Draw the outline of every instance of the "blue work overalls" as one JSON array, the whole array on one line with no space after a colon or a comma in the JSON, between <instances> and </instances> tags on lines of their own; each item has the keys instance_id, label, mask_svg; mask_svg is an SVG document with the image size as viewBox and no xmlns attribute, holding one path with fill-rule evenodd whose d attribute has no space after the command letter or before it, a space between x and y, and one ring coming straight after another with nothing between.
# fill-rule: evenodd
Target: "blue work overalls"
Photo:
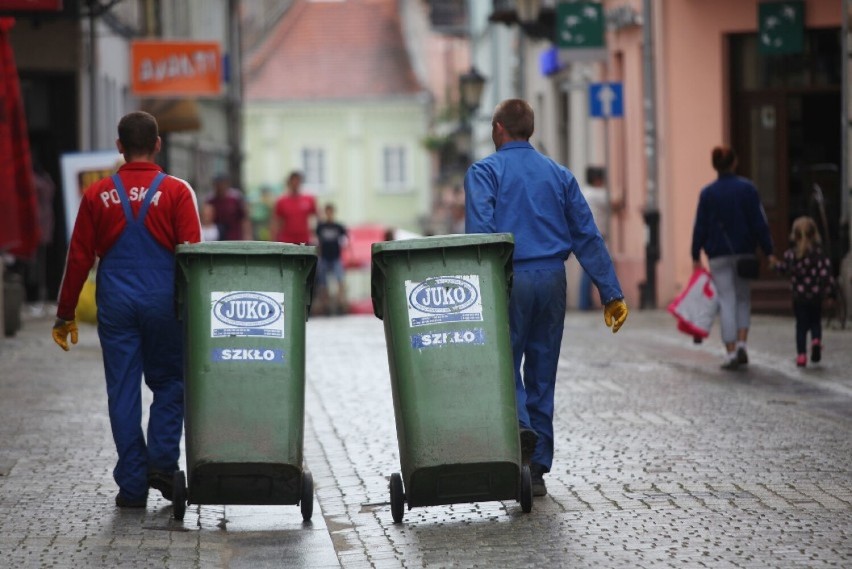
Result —
<instances>
[{"instance_id":1,"label":"blue work overalls","mask_svg":"<svg viewBox=\"0 0 852 569\"><path fill-rule=\"evenodd\" d=\"M549 472L552 465L554 450L554 433L553 426L555 382L564 327L567 285L564 267L560 262L556 268L540 267L528 270L521 265L514 273L509 309L511 340L515 372L516 397L520 427L535 430L539 438L531 462L543 466L545 472Z\"/></svg>"},{"instance_id":2,"label":"blue work overalls","mask_svg":"<svg viewBox=\"0 0 852 569\"><path fill-rule=\"evenodd\" d=\"M146 214L165 174L159 172L151 183L138 214L135 219L121 179L117 174L112 177L126 217L126 228L100 261L97 274L98 333L103 353L111 428L119 457L113 475L123 497L132 501L145 499L148 491L147 475L149 471L173 472L178 469L179 449L183 420L182 334L174 309L174 255L155 240L144 224ZM142 374L153 393L147 432L147 444L142 432L141 381Z\"/></svg>"}]
</instances>

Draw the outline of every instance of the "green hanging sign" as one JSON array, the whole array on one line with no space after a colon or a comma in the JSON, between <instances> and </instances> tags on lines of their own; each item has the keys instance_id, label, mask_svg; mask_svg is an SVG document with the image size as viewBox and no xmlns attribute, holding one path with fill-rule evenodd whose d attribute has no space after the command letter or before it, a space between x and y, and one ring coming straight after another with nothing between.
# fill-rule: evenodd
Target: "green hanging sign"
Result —
<instances>
[{"instance_id":1,"label":"green hanging sign","mask_svg":"<svg viewBox=\"0 0 852 569\"><path fill-rule=\"evenodd\" d=\"M801 53L804 48L804 0L788 0L786 1L766 2L758 5L759 50L760 54L794 54Z\"/></svg>"},{"instance_id":2,"label":"green hanging sign","mask_svg":"<svg viewBox=\"0 0 852 569\"><path fill-rule=\"evenodd\" d=\"M605 47L604 39L605 21L602 3L586 1L577 1L568 3L562 2L557 5L557 20L556 41L557 47L565 49L599 49Z\"/></svg>"}]
</instances>

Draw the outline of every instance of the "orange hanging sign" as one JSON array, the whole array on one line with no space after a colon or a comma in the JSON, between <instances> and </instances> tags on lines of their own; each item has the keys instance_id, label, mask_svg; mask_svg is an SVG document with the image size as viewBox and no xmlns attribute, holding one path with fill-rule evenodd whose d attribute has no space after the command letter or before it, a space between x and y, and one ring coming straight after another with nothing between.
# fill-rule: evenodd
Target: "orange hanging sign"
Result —
<instances>
[{"instance_id":1,"label":"orange hanging sign","mask_svg":"<svg viewBox=\"0 0 852 569\"><path fill-rule=\"evenodd\" d=\"M221 94L222 71L222 60L219 43L215 42L165 41L140 40L131 42L131 90L135 96L217 96Z\"/></svg>"}]
</instances>

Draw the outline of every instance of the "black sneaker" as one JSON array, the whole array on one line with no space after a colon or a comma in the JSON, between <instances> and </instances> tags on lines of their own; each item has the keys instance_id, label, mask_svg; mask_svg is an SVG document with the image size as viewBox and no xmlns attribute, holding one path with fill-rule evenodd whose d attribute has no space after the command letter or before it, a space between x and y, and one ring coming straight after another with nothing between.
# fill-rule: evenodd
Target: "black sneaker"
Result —
<instances>
[{"instance_id":1,"label":"black sneaker","mask_svg":"<svg viewBox=\"0 0 852 569\"><path fill-rule=\"evenodd\" d=\"M127 499L122 496L120 492L115 496L115 503L117 507L124 508L146 508L146 499L141 500L133 501Z\"/></svg>"},{"instance_id":2,"label":"black sneaker","mask_svg":"<svg viewBox=\"0 0 852 569\"><path fill-rule=\"evenodd\" d=\"M534 497L539 497L547 495L547 491L545 483L543 479L544 467L538 464L532 464L530 467L532 491Z\"/></svg>"},{"instance_id":3,"label":"black sneaker","mask_svg":"<svg viewBox=\"0 0 852 569\"><path fill-rule=\"evenodd\" d=\"M821 360L821 344L820 340L814 340L812 343L810 360L815 363L820 362Z\"/></svg>"},{"instance_id":4,"label":"black sneaker","mask_svg":"<svg viewBox=\"0 0 852 569\"><path fill-rule=\"evenodd\" d=\"M738 347L736 354L736 360L739 365L747 365L749 362L747 351L744 347Z\"/></svg>"},{"instance_id":5,"label":"black sneaker","mask_svg":"<svg viewBox=\"0 0 852 569\"><path fill-rule=\"evenodd\" d=\"M520 436L521 456L522 464L530 464L533 455L535 451L538 438L537 433L533 430L524 428L520 428Z\"/></svg>"},{"instance_id":6,"label":"black sneaker","mask_svg":"<svg viewBox=\"0 0 852 569\"><path fill-rule=\"evenodd\" d=\"M729 359L724 363L720 366L722 370L734 371L738 370L740 365L736 357L732 359Z\"/></svg>"},{"instance_id":7,"label":"black sneaker","mask_svg":"<svg viewBox=\"0 0 852 569\"><path fill-rule=\"evenodd\" d=\"M174 476L173 473L168 473L161 471L149 471L148 476L148 483L149 487L159 491L160 491L164 499L171 501L173 497Z\"/></svg>"}]
</instances>

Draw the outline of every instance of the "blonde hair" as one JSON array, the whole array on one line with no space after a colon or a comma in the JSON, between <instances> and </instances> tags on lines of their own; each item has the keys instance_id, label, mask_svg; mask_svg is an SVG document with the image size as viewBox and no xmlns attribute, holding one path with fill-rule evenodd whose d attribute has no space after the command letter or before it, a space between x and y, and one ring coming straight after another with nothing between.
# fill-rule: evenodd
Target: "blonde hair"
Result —
<instances>
[{"instance_id":1,"label":"blonde hair","mask_svg":"<svg viewBox=\"0 0 852 569\"><path fill-rule=\"evenodd\" d=\"M801 258L806 254L821 244L821 238L815 222L810 216L801 216L794 220L790 236L791 241L794 243L794 250L796 258Z\"/></svg>"}]
</instances>

